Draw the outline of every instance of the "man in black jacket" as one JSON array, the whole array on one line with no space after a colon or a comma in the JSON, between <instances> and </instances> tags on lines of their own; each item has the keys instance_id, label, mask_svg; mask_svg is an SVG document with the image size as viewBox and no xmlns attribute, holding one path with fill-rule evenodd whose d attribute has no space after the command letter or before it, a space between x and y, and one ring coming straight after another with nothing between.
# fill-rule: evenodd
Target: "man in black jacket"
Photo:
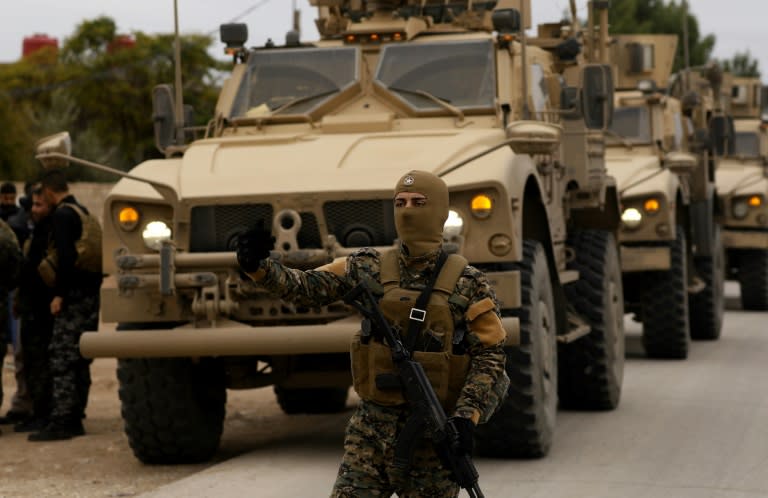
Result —
<instances>
[{"instance_id":1,"label":"man in black jacket","mask_svg":"<svg viewBox=\"0 0 768 498\"><path fill-rule=\"evenodd\" d=\"M51 342L49 350L53 392L52 405L49 422L45 428L29 436L29 441L43 441L67 439L85 434L82 422L91 382L90 375L90 360L83 358L79 350L79 338L85 330L96 330L98 326L99 300L99 291L102 279L100 268L93 265L93 261L101 262L101 229L88 212L70 193L64 172L60 170L50 170L44 176L41 182L43 197L52 207L52 243L44 260L56 272L52 279L50 274L47 282L53 284L53 297L50 303L50 311L54 318Z\"/></svg>"}]
</instances>

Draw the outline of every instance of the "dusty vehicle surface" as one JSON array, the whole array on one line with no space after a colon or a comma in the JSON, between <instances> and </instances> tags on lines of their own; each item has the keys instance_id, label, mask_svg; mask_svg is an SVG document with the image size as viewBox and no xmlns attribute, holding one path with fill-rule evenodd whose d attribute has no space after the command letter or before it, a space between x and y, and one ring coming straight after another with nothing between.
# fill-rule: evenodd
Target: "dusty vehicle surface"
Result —
<instances>
[{"instance_id":1,"label":"dusty vehicle surface","mask_svg":"<svg viewBox=\"0 0 768 498\"><path fill-rule=\"evenodd\" d=\"M688 99L683 100L666 91L677 44L676 35L614 35L612 58L618 69L615 116L608 140L607 160L609 173L616 177L621 197L623 225L620 236L626 310L633 313L643 324L643 345L649 357L684 358L688 355L689 338L716 339L720 334L724 307L723 292L724 265L720 231L715 221L714 182L715 158L711 150L699 142L701 136L708 133L716 106L708 88L696 87L696 92L687 92Z\"/></svg>"},{"instance_id":2,"label":"dusty vehicle surface","mask_svg":"<svg viewBox=\"0 0 768 498\"><path fill-rule=\"evenodd\" d=\"M761 115L763 104L761 100L761 84L758 78L733 78L731 109L734 119L734 136L717 171L716 177L719 198L722 208L723 240L726 252L727 277L739 281L742 305L745 310L768 310L768 209L765 204L768 193L768 176L766 168L768 161L768 116Z\"/></svg>"},{"instance_id":3,"label":"dusty vehicle surface","mask_svg":"<svg viewBox=\"0 0 768 498\"><path fill-rule=\"evenodd\" d=\"M509 399L477 435L481 452L501 456L542 456L550 449L558 405L587 409L612 409L619 403L623 373L623 295L616 236L620 222L616 184L605 174L602 130L610 121L613 85L610 70L603 64L588 64L578 42L568 38L568 25L544 25L540 37L525 41L529 1L467 2L428 6L419 1L350 2L318 0L321 41L247 49L245 25L222 25L222 36L235 62L204 138L185 145L172 125L178 104L166 87L156 93L158 142L169 158L142 163L116 185L105 204L105 267L111 275L102 289L103 320L119 322L118 332L85 333L80 347L85 356L120 358L118 372L125 429L136 457L147 463L167 463L208 459L215 451L221 434L226 390L272 385L285 413L342 410L351 384L348 345L360 322L343 303L309 310L279 301L240 276L232 246L237 234L259 223L271 229L277 240L272 256L295 268L314 268L363 247L388 248L396 245L392 203L393 182L409 169L427 169L443 177L450 189L451 213L444 232L446 246L488 273L500 301L508 342ZM50 152L63 144L41 147Z\"/></svg>"}]
</instances>

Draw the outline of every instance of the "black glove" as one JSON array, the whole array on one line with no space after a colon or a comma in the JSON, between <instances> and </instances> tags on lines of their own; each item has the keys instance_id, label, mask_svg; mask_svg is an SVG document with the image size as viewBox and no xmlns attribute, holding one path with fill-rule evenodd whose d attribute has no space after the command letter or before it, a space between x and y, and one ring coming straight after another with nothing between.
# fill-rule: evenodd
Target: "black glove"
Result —
<instances>
[{"instance_id":1,"label":"black glove","mask_svg":"<svg viewBox=\"0 0 768 498\"><path fill-rule=\"evenodd\" d=\"M260 221L255 228L246 232L242 233L237 236L236 247L237 260L243 271L249 273L257 271L260 267L261 261L268 258L274 246L275 239L268 230L265 230L263 221Z\"/></svg>"},{"instance_id":2,"label":"black glove","mask_svg":"<svg viewBox=\"0 0 768 498\"><path fill-rule=\"evenodd\" d=\"M470 419L462 417L451 417L449 420L457 430L457 439L456 443L457 447L457 451L461 454L466 454L471 455L474 449L474 435L475 425Z\"/></svg>"}]
</instances>

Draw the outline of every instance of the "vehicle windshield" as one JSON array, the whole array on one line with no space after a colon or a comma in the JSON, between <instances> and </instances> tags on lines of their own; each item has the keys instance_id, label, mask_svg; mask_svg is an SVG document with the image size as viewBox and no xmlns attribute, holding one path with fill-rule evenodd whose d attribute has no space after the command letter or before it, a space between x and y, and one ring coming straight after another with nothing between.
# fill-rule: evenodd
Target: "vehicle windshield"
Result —
<instances>
[{"instance_id":1,"label":"vehicle windshield","mask_svg":"<svg viewBox=\"0 0 768 498\"><path fill-rule=\"evenodd\" d=\"M268 117L280 108L280 114L303 114L311 111L340 91L353 84L358 78L357 48L346 48L277 49L257 51L250 54L247 68L234 103L231 117Z\"/></svg>"},{"instance_id":2,"label":"vehicle windshield","mask_svg":"<svg viewBox=\"0 0 768 498\"><path fill-rule=\"evenodd\" d=\"M749 157L759 157L760 153L759 142L759 137L757 133L751 132L736 132L735 137L735 155Z\"/></svg>"},{"instance_id":3,"label":"vehicle windshield","mask_svg":"<svg viewBox=\"0 0 768 498\"><path fill-rule=\"evenodd\" d=\"M460 109L493 109L496 89L495 67L493 47L490 39L476 41L448 42L433 44L395 44L384 47L376 73L376 81L394 92L407 104L418 111L435 110L450 112L450 110L436 102L434 98Z\"/></svg>"},{"instance_id":4,"label":"vehicle windshield","mask_svg":"<svg viewBox=\"0 0 768 498\"><path fill-rule=\"evenodd\" d=\"M606 139L609 143L617 143L646 144L651 143L651 130L649 113L647 108L643 107L625 107L615 109L610 130L612 134L607 136Z\"/></svg>"}]
</instances>

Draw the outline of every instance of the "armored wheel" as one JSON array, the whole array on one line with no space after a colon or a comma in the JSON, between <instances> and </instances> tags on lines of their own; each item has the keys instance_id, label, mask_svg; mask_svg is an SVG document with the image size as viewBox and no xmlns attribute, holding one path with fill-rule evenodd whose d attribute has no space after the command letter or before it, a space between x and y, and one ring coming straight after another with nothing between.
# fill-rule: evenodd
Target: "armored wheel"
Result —
<instances>
[{"instance_id":1,"label":"armored wheel","mask_svg":"<svg viewBox=\"0 0 768 498\"><path fill-rule=\"evenodd\" d=\"M717 340L720 336L722 327L725 304L724 293L725 271L725 256L722 244L720 227L716 225L714 229L713 254L707 257L696 258L694 262L698 274L704 280L705 288L699 292L691 295L689 301L690 334L692 339L705 340Z\"/></svg>"},{"instance_id":2,"label":"armored wheel","mask_svg":"<svg viewBox=\"0 0 768 498\"><path fill-rule=\"evenodd\" d=\"M768 310L768 250L747 250L739 252L738 277L740 286L742 306L744 310L759 311L763 311Z\"/></svg>"},{"instance_id":3,"label":"armored wheel","mask_svg":"<svg viewBox=\"0 0 768 498\"><path fill-rule=\"evenodd\" d=\"M512 313L520 318L520 346L507 348L506 368L510 381L508 397L497 413L485 424L480 425L477 430L477 442L478 452L487 456L508 457L540 457L547 454L551 445L557 412L558 390L555 303L546 254L541 244L535 241L524 241L524 260L512 266L521 273L521 308Z\"/></svg>"},{"instance_id":4,"label":"armored wheel","mask_svg":"<svg viewBox=\"0 0 768 498\"><path fill-rule=\"evenodd\" d=\"M274 391L281 409L287 414L313 414L336 413L343 411L346 407L346 403L348 396L348 388L287 388L279 386L275 386Z\"/></svg>"},{"instance_id":5,"label":"armored wheel","mask_svg":"<svg viewBox=\"0 0 768 498\"><path fill-rule=\"evenodd\" d=\"M119 397L121 401L121 413L125 423L125 431L134 455L145 464L173 464L202 462L210 459L217 450L222 432L225 414L226 392L223 370L216 360L206 358L194 364L190 359L123 359L118 362Z\"/></svg>"},{"instance_id":6,"label":"armored wheel","mask_svg":"<svg viewBox=\"0 0 768 498\"><path fill-rule=\"evenodd\" d=\"M586 230L577 233L569 238L568 244L574 251L574 259L568 264L568 268L579 271L580 279L564 287L569 305L592 327L589 334L569 344L561 344L558 352L559 364L559 396L561 405L565 408L586 409L613 409L618 405L621 393L624 365L624 328L623 324L624 306L621 269L615 240L610 232L599 230Z\"/></svg>"},{"instance_id":7,"label":"armored wheel","mask_svg":"<svg viewBox=\"0 0 768 498\"><path fill-rule=\"evenodd\" d=\"M647 355L652 358L662 358L683 359L687 357L689 346L689 317L688 308L686 238L682 227L678 225L675 240L669 242L671 267L668 271L656 272L649 276L646 287L642 295L641 314L643 325L642 342Z\"/></svg>"}]
</instances>

